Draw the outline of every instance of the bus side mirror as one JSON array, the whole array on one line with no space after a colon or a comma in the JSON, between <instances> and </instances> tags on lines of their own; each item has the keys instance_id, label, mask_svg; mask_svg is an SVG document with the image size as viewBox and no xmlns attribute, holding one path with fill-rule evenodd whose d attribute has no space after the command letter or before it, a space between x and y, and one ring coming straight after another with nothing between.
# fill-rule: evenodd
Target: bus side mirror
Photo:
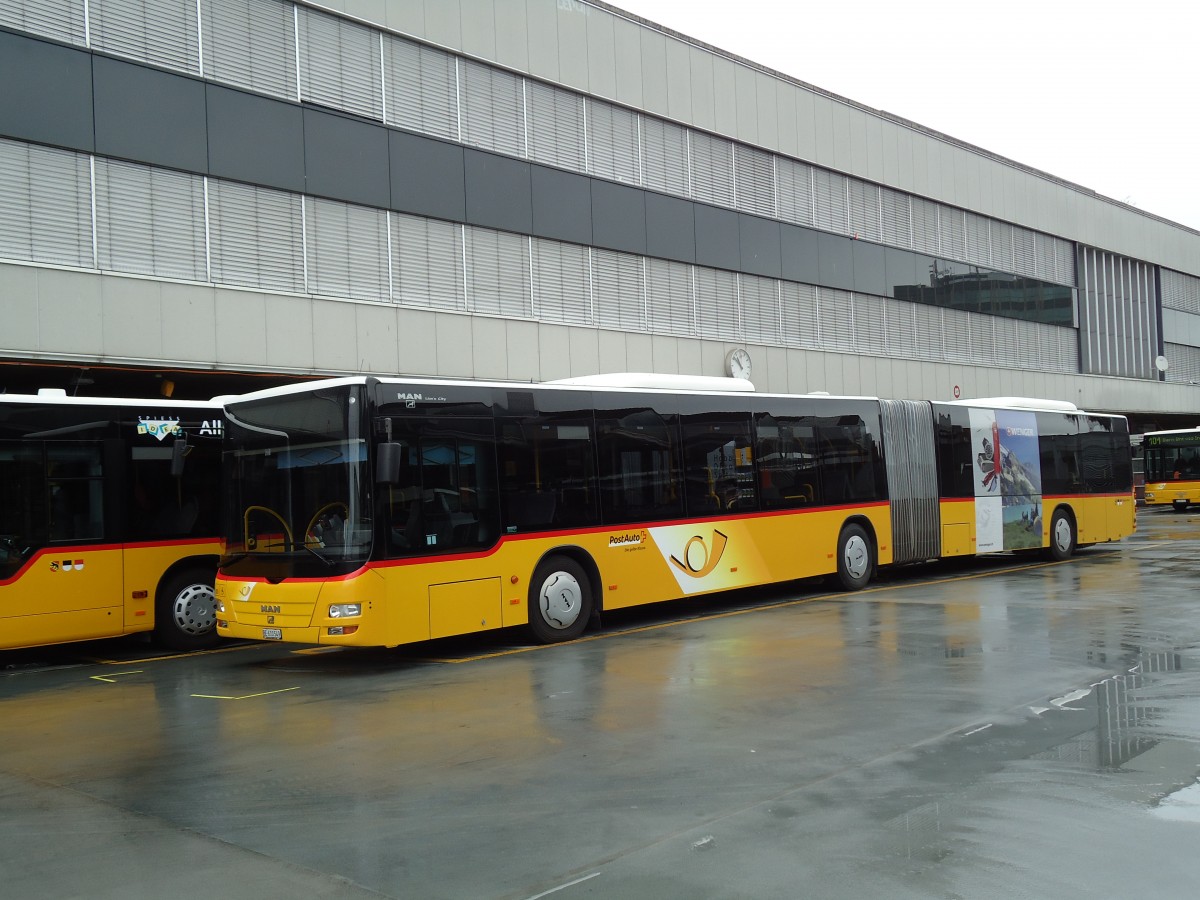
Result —
<instances>
[{"instance_id":1,"label":"bus side mirror","mask_svg":"<svg viewBox=\"0 0 1200 900\"><path fill-rule=\"evenodd\" d=\"M378 444L376 475L376 481L380 484L394 485L399 481L404 448L402 443L387 442Z\"/></svg>"},{"instance_id":2,"label":"bus side mirror","mask_svg":"<svg viewBox=\"0 0 1200 900\"><path fill-rule=\"evenodd\" d=\"M185 466L185 459L190 449L185 438L178 438L173 441L172 450L170 471L172 476L177 478L182 476Z\"/></svg>"}]
</instances>

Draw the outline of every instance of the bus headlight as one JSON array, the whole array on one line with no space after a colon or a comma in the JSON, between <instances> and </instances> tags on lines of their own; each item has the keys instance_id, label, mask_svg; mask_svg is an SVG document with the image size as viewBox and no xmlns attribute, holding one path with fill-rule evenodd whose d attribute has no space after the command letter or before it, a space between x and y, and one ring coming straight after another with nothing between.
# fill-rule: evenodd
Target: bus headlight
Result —
<instances>
[{"instance_id":1,"label":"bus headlight","mask_svg":"<svg viewBox=\"0 0 1200 900\"><path fill-rule=\"evenodd\" d=\"M361 604L353 603L355 604L337 604L329 606L329 618L339 618L356 617L361 615Z\"/></svg>"},{"instance_id":2,"label":"bus headlight","mask_svg":"<svg viewBox=\"0 0 1200 900\"><path fill-rule=\"evenodd\" d=\"M216 605L216 609L218 613L225 613L226 611L225 605L223 600L217 600Z\"/></svg>"}]
</instances>

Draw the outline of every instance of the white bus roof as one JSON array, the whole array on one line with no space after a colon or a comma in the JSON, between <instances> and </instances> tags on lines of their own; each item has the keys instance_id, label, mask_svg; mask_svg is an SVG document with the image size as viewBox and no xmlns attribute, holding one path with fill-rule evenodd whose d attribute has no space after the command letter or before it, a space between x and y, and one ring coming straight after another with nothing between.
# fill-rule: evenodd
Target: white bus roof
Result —
<instances>
[{"instance_id":1,"label":"white bus roof","mask_svg":"<svg viewBox=\"0 0 1200 900\"><path fill-rule=\"evenodd\" d=\"M83 396L69 396L60 389L42 389L36 394L0 393L0 405L7 403L46 405L56 405L76 407L107 406L122 406L153 407L163 409L210 409L220 404L214 401L172 399L159 397L135 398Z\"/></svg>"}]
</instances>

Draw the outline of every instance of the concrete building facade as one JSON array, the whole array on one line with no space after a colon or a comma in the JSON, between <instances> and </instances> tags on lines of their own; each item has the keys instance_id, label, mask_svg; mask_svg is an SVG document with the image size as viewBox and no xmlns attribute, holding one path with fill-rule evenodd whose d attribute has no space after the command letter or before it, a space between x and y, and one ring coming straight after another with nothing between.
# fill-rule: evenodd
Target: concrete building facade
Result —
<instances>
[{"instance_id":1,"label":"concrete building facade","mask_svg":"<svg viewBox=\"0 0 1200 900\"><path fill-rule=\"evenodd\" d=\"M1145 413L1167 423L1200 411L1200 233L899 118L854 103L600 3L577 0L366 0L318 5L268 0L11 0L0 5L0 360L9 390L45 365L151 373L238 372L282 377L369 372L537 381L616 370L722 375L735 348L747 351L759 390L930 398L1024 395L1068 400L1097 410Z\"/></svg>"}]
</instances>

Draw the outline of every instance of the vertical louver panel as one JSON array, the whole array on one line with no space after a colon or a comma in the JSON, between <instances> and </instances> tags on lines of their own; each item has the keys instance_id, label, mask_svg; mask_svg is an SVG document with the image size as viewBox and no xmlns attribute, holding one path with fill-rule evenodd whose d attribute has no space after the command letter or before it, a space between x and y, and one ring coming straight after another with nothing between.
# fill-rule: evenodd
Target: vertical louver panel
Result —
<instances>
[{"instance_id":1,"label":"vertical louver panel","mask_svg":"<svg viewBox=\"0 0 1200 900\"><path fill-rule=\"evenodd\" d=\"M783 342L787 345L809 348L820 347L817 312L817 289L811 285L782 281L780 285L780 316Z\"/></svg>"},{"instance_id":2,"label":"vertical louver panel","mask_svg":"<svg viewBox=\"0 0 1200 900\"><path fill-rule=\"evenodd\" d=\"M883 298L859 293L855 293L853 297L854 334L856 349L861 353L877 355L887 355L889 350L888 341L888 322L886 302Z\"/></svg>"},{"instance_id":3,"label":"vertical louver panel","mask_svg":"<svg viewBox=\"0 0 1200 900\"><path fill-rule=\"evenodd\" d=\"M538 162L581 172L585 171L585 106L583 97L579 94L528 80L526 87L529 157Z\"/></svg>"},{"instance_id":4,"label":"vertical louver panel","mask_svg":"<svg viewBox=\"0 0 1200 900\"><path fill-rule=\"evenodd\" d=\"M1034 251L1035 255L1034 266L1034 276L1039 279L1047 281L1055 281L1057 276L1057 266L1055 256L1055 238L1042 233L1036 233Z\"/></svg>"},{"instance_id":5,"label":"vertical louver panel","mask_svg":"<svg viewBox=\"0 0 1200 900\"><path fill-rule=\"evenodd\" d=\"M303 100L375 119L383 119L382 80L379 33L362 25L304 7L298 7L301 96Z\"/></svg>"},{"instance_id":6,"label":"vertical louver panel","mask_svg":"<svg viewBox=\"0 0 1200 900\"><path fill-rule=\"evenodd\" d=\"M91 210L91 179L87 155L42 148L0 139L0 257L65 265L92 267L93 261Z\"/></svg>"},{"instance_id":7,"label":"vertical louver panel","mask_svg":"<svg viewBox=\"0 0 1200 900\"><path fill-rule=\"evenodd\" d=\"M202 281L207 279L204 197L204 185L202 177L98 158L96 165L96 217L98 265L104 269Z\"/></svg>"},{"instance_id":8,"label":"vertical louver panel","mask_svg":"<svg viewBox=\"0 0 1200 900\"><path fill-rule=\"evenodd\" d=\"M940 309L943 331L943 350L945 358L950 361L967 363L978 362L972 354L972 340L971 327L973 318L977 320L984 317L974 316L967 312L950 309Z\"/></svg>"},{"instance_id":9,"label":"vertical louver panel","mask_svg":"<svg viewBox=\"0 0 1200 900\"><path fill-rule=\"evenodd\" d=\"M699 132L691 131L690 136L691 168L691 195L701 201L729 207L734 206L733 144L729 141Z\"/></svg>"},{"instance_id":10,"label":"vertical louver panel","mask_svg":"<svg viewBox=\"0 0 1200 900\"><path fill-rule=\"evenodd\" d=\"M710 134L694 131L689 136L691 144L691 196L706 203L713 203L723 206L733 206L733 143L723 138L715 138Z\"/></svg>"},{"instance_id":11,"label":"vertical louver panel","mask_svg":"<svg viewBox=\"0 0 1200 900\"><path fill-rule=\"evenodd\" d=\"M86 40L85 17L85 0L0 0L0 25L18 30L49 37L73 44L83 45Z\"/></svg>"},{"instance_id":12,"label":"vertical louver panel","mask_svg":"<svg viewBox=\"0 0 1200 900\"><path fill-rule=\"evenodd\" d=\"M160 66L194 74L199 74L199 37L196 0L89 0L88 11L91 43L94 48Z\"/></svg>"},{"instance_id":13,"label":"vertical louver panel","mask_svg":"<svg viewBox=\"0 0 1200 900\"><path fill-rule=\"evenodd\" d=\"M997 269L1008 272L1014 272L1013 225L995 220L990 220L992 266Z\"/></svg>"},{"instance_id":14,"label":"vertical louver panel","mask_svg":"<svg viewBox=\"0 0 1200 900\"><path fill-rule=\"evenodd\" d=\"M743 334L747 340L769 344L777 344L781 339L780 316L780 282L774 279L742 274L739 278L739 289Z\"/></svg>"},{"instance_id":15,"label":"vertical louver panel","mask_svg":"<svg viewBox=\"0 0 1200 900\"><path fill-rule=\"evenodd\" d=\"M988 218L967 211L965 223L965 254L964 258L967 262L984 267L991 267L990 241L991 232Z\"/></svg>"},{"instance_id":16,"label":"vertical louver panel","mask_svg":"<svg viewBox=\"0 0 1200 900\"><path fill-rule=\"evenodd\" d=\"M272 0L202 0L203 69L206 77L255 91L291 100L298 98L295 52L296 48L293 4Z\"/></svg>"},{"instance_id":17,"label":"vertical louver panel","mask_svg":"<svg viewBox=\"0 0 1200 900\"><path fill-rule=\"evenodd\" d=\"M943 312L940 308L921 304L908 304L911 308L912 316L915 326L913 337L914 356L926 360L943 360L946 356L944 334Z\"/></svg>"},{"instance_id":18,"label":"vertical louver panel","mask_svg":"<svg viewBox=\"0 0 1200 900\"><path fill-rule=\"evenodd\" d=\"M589 325L593 324L589 251L587 247L533 238L533 315L541 321L575 325Z\"/></svg>"},{"instance_id":19,"label":"vertical louver panel","mask_svg":"<svg viewBox=\"0 0 1200 900\"><path fill-rule=\"evenodd\" d=\"M1037 262L1036 239L1035 233L1029 230L1015 225L1013 229L1014 249L1014 266L1013 271L1022 275L1036 277Z\"/></svg>"},{"instance_id":20,"label":"vertical louver panel","mask_svg":"<svg viewBox=\"0 0 1200 900\"><path fill-rule=\"evenodd\" d=\"M938 222L938 204L921 198L911 197L913 249L925 253L936 255L940 254L940 240Z\"/></svg>"},{"instance_id":21,"label":"vertical louver panel","mask_svg":"<svg viewBox=\"0 0 1200 900\"><path fill-rule=\"evenodd\" d=\"M814 220L816 227L825 230L845 234L849 226L847 202L846 178L839 174L820 169L813 169Z\"/></svg>"},{"instance_id":22,"label":"vertical louver panel","mask_svg":"<svg viewBox=\"0 0 1200 900\"><path fill-rule=\"evenodd\" d=\"M854 305L852 293L845 291L823 287L818 289L818 327L820 346L828 350L853 351L856 345L854 330Z\"/></svg>"},{"instance_id":23,"label":"vertical louver panel","mask_svg":"<svg viewBox=\"0 0 1200 900\"><path fill-rule=\"evenodd\" d=\"M308 291L317 294L373 300L389 300L387 219L384 211L333 201L305 198L308 264Z\"/></svg>"},{"instance_id":24,"label":"vertical louver panel","mask_svg":"<svg viewBox=\"0 0 1200 900\"><path fill-rule=\"evenodd\" d=\"M305 290L303 209L300 196L268 189L210 180L208 192L211 276L213 282L300 293Z\"/></svg>"},{"instance_id":25,"label":"vertical louver panel","mask_svg":"<svg viewBox=\"0 0 1200 900\"><path fill-rule=\"evenodd\" d=\"M1071 242L1055 237L1055 275L1054 280L1061 284L1075 286L1075 255L1074 246Z\"/></svg>"},{"instance_id":26,"label":"vertical louver panel","mask_svg":"<svg viewBox=\"0 0 1200 900\"><path fill-rule=\"evenodd\" d=\"M735 187L737 208L749 212L764 216L776 217L776 193L774 163L775 157L771 154L739 144L734 144Z\"/></svg>"},{"instance_id":27,"label":"vertical louver panel","mask_svg":"<svg viewBox=\"0 0 1200 900\"><path fill-rule=\"evenodd\" d=\"M643 144L641 154L643 183L648 188L680 196L688 196L689 181L687 132L679 126L645 115L642 119L641 139Z\"/></svg>"},{"instance_id":28,"label":"vertical louver panel","mask_svg":"<svg viewBox=\"0 0 1200 900\"><path fill-rule=\"evenodd\" d=\"M459 68L462 139L465 143L513 156L525 157L526 135L523 80L514 75L469 61L459 61Z\"/></svg>"},{"instance_id":29,"label":"vertical louver panel","mask_svg":"<svg viewBox=\"0 0 1200 900\"><path fill-rule=\"evenodd\" d=\"M887 188L881 188L881 202L883 237L883 243L900 248L911 248L912 230L910 196Z\"/></svg>"},{"instance_id":30,"label":"vertical louver panel","mask_svg":"<svg viewBox=\"0 0 1200 900\"><path fill-rule=\"evenodd\" d=\"M695 287L696 333L710 339L723 340L740 340L742 335L738 305L738 291L737 276L731 272L700 267L694 267Z\"/></svg>"},{"instance_id":31,"label":"vertical louver panel","mask_svg":"<svg viewBox=\"0 0 1200 900\"><path fill-rule=\"evenodd\" d=\"M468 227L466 231L466 292L468 309L474 312L516 318L532 318L532 312L529 238L488 229Z\"/></svg>"},{"instance_id":32,"label":"vertical louver panel","mask_svg":"<svg viewBox=\"0 0 1200 900\"><path fill-rule=\"evenodd\" d=\"M918 356L916 341L917 337L913 304L904 301L888 300L885 303L888 355L896 357L905 357L910 358Z\"/></svg>"},{"instance_id":33,"label":"vertical louver panel","mask_svg":"<svg viewBox=\"0 0 1200 900\"><path fill-rule=\"evenodd\" d=\"M639 153L639 118L637 113L598 100L589 100L587 108L588 128L589 173L599 177L630 184L641 184Z\"/></svg>"},{"instance_id":34,"label":"vertical louver panel","mask_svg":"<svg viewBox=\"0 0 1200 900\"><path fill-rule=\"evenodd\" d=\"M643 257L596 248L591 253L592 286L597 322L600 326L632 331L644 331L647 327L646 314L644 261Z\"/></svg>"},{"instance_id":35,"label":"vertical louver panel","mask_svg":"<svg viewBox=\"0 0 1200 900\"><path fill-rule=\"evenodd\" d=\"M407 306L454 311L465 311L463 226L424 218L392 213L392 279L393 299Z\"/></svg>"},{"instance_id":36,"label":"vertical louver panel","mask_svg":"<svg viewBox=\"0 0 1200 900\"><path fill-rule=\"evenodd\" d=\"M780 157L776 158L776 176L778 184L778 215L783 220L806 226L812 226L814 222L813 197L812 185L813 171L810 166Z\"/></svg>"},{"instance_id":37,"label":"vertical louver panel","mask_svg":"<svg viewBox=\"0 0 1200 900\"><path fill-rule=\"evenodd\" d=\"M656 259L647 259L646 266L648 328L655 332L683 335L694 335L694 305L691 267L685 264Z\"/></svg>"},{"instance_id":38,"label":"vertical louver panel","mask_svg":"<svg viewBox=\"0 0 1200 900\"><path fill-rule=\"evenodd\" d=\"M390 125L450 140L458 140L458 110L456 65L454 57L446 52L388 35L384 35L386 121Z\"/></svg>"},{"instance_id":39,"label":"vertical louver panel","mask_svg":"<svg viewBox=\"0 0 1200 900\"><path fill-rule=\"evenodd\" d=\"M848 183L850 232L863 239L878 242L882 240L880 197L880 190L878 186L849 178Z\"/></svg>"},{"instance_id":40,"label":"vertical louver panel","mask_svg":"<svg viewBox=\"0 0 1200 900\"><path fill-rule=\"evenodd\" d=\"M965 242L965 214L963 210L941 205L938 211L938 222L940 246L940 254L945 257L956 260L964 260L966 255Z\"/></svg>"}]
</instances>

